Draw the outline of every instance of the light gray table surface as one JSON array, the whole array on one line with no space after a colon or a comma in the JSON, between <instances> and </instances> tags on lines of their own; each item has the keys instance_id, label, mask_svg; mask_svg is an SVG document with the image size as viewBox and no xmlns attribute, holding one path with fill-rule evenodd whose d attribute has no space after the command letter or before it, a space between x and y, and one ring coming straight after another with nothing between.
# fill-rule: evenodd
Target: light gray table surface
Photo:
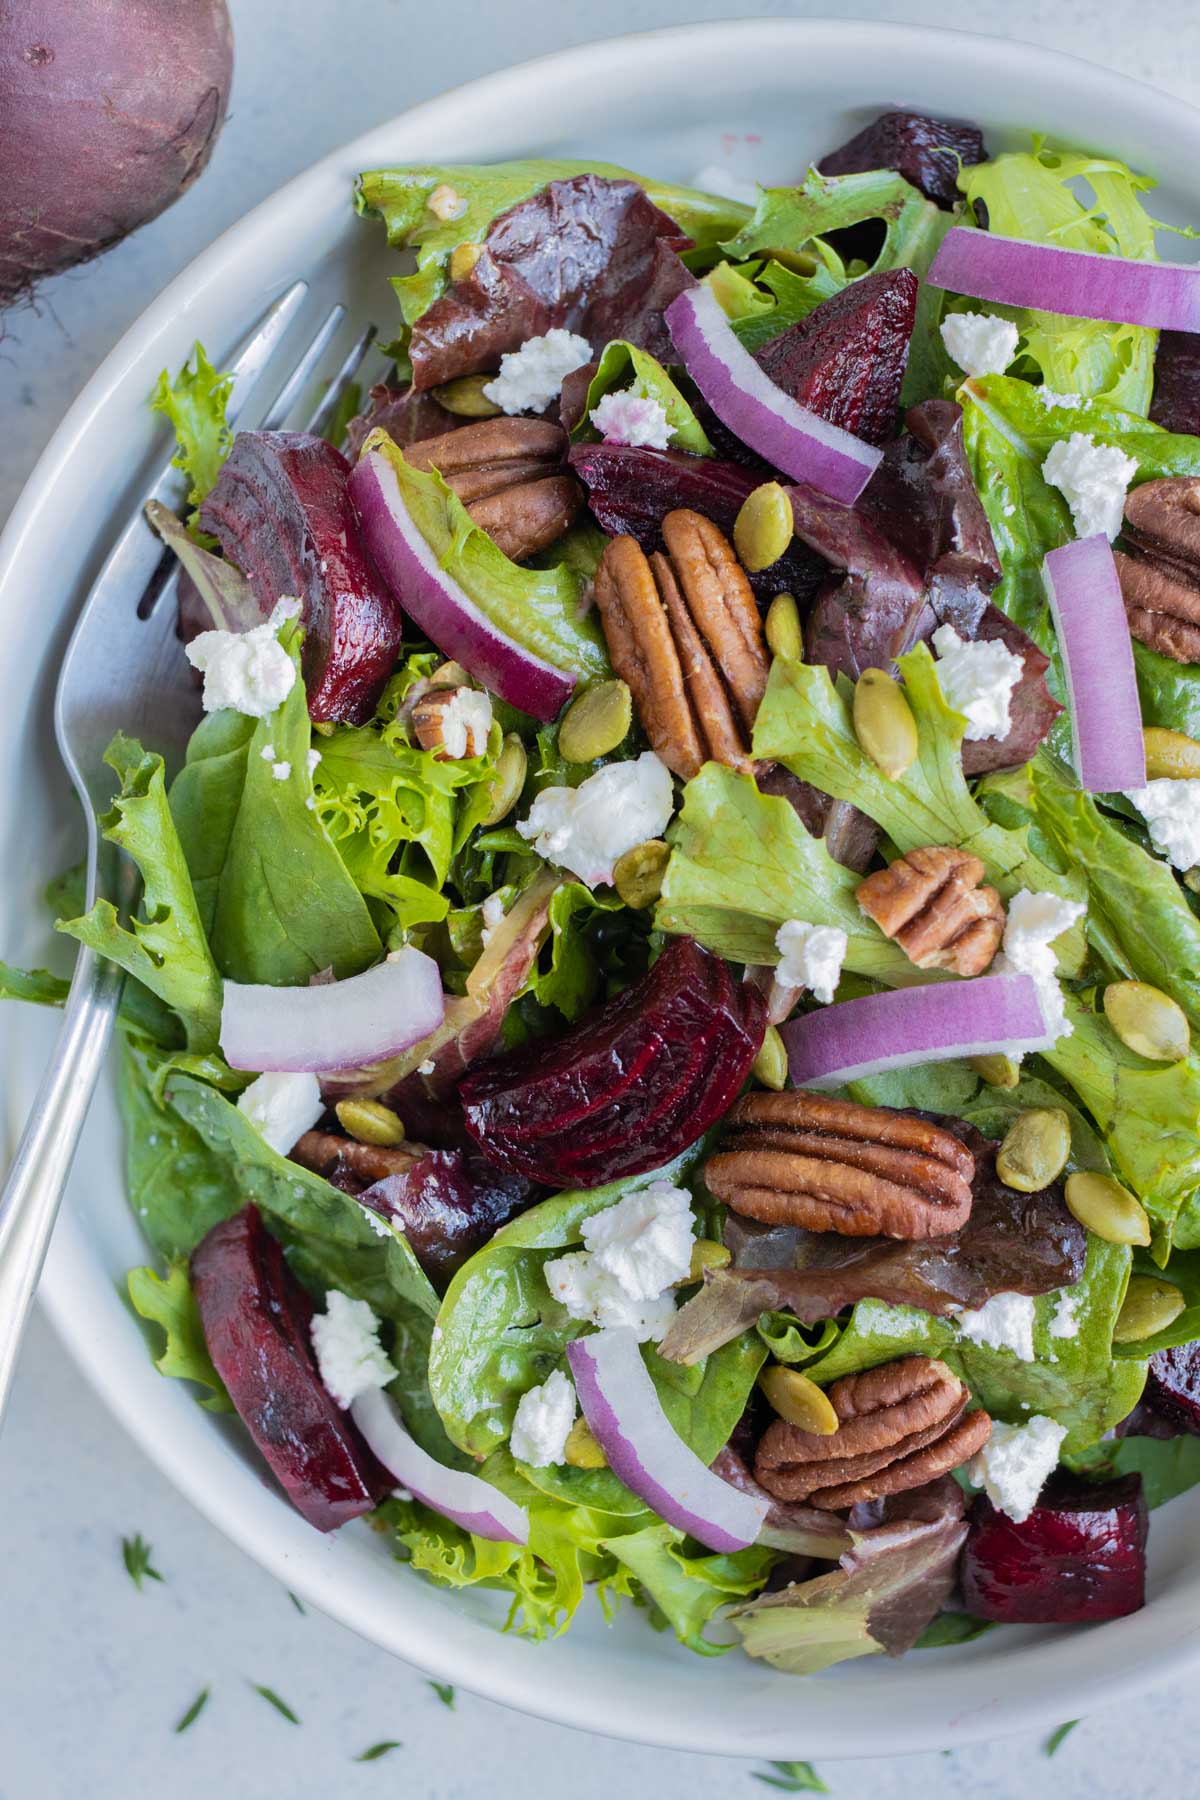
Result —
<instances>
[{"instance_id":1,"label":"light gray table surface","mask_svg":"<svg viewBox=\"0 0 1200 1800\"><path fill-rule=\"evenodd\" d=\"M449 1713L420 1675L310 1610L302 1617L277 1583L215 1532L126 1439L39 1319L30 1333L0 1454L0 1800L110 1800L131 1792L187 1800L315 1800L399 1792L418 1800L487 1795L494 1800L606 1800L614 1794L677 1800L765 1794L752 1765L637 1748L528 1720L463 1693ZM1200 25L1193 0L1155 0L1143 7L1064 0L978 0L968 9L940 0L859 0L851 7L724 0L522 0L234 0L238 63L230 118L206 177L176 208L85 272L65 275L43 290L38 310L0 320L0 524L64 410L107 351L157 291L224 227L325 151L427 95L526 56L624 30L730 16L851 16L964 26L1076 52L1200 103ZM937 1800L962 1794L1083 1800L1098 1795L1178 1800L1197 1791L1195 1684L1182 1681L1079 1726L1049 1762L1039 1738L895 1761L823 1764L830 1791L846 1800ZM137 1531L150 1542L163 1580L136 1592L121 1563L121 1538ZM191 1730L176 1736L174 1725L203 1686L212 1698ZM290 1724L253 1691L253 1683L276 1689L301 1720ZM404 1747L363 1766L352 1759L380 1739L400 1739Z\"/></svg>"}]
</instances>

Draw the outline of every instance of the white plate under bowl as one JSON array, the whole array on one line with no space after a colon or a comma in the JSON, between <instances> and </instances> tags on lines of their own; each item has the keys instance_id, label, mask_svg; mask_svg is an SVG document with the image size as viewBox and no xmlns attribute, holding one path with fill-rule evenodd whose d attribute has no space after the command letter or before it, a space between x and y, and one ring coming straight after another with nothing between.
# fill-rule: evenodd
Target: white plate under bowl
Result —
<instances>
[{"instance_id":1,"label":"white plate under bowl","mask_svg":"<svg viewBox=\"0 0 1200 1800\"><path fill-rule=\"evenodd\" d=\"M169 286L111 353L65 419L35 470L0 544L0 867L0 951L27 965L55 957L38 896L42 882L78 853L78 818L54 751L49 717L57 660L86 584L165 438L143 403L160 368L178 366L198 336L219 359L264 305L299 275L311 281L310 317L338 296L388 330L394 316L382 227L353 217L349 195L356 172L387 163L589 154L677 180L733 153L741 172L786 182L881 109L898 104L981 122L992 148L1027 145L1030 130L1118 156L1160 177L1159 216L1200 214L1200 115L1148 88L1045 50L956 33L873 24L773 20L706 26L607 41L531 63L440 96L326 158L231 229ZM107 1090L96 1102L41 1290L60 1337L123 1424L187 1496L232 1539L305 1599L431 1674L548 1719L678 1749L773 1757L881 1754L948 1745L1096 1711L1196 1660L1200 1627L1200 1566L1195 1507L1184 1499L1154 1517L1149 1603L1139 1615L1097 1628L999 1631L961 1649L851 1664L803 1683L740 1656L701 1660L650 1630L631 1608L610 1628L588 1604L565 1639L541 1645L498 1634L496 1596L449 1594L394 1564L381 1539L363 1525L326 1538L309 1528L265 1480L239 1429L200 1410L185 1385L159 1378L120 1295L125 1271L147 1254L122 1192L116 1112ZM29 1009L7 1008L0 1024L7 1127L16 1132L50 1041L50 1021Z\"/></svg>"}]
</instances>

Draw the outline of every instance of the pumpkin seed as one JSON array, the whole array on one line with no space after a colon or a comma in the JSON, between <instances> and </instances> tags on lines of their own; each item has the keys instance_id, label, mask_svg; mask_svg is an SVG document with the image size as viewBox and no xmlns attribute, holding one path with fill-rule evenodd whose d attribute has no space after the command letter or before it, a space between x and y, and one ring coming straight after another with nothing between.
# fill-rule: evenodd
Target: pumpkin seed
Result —
<instances>
[{"instance_id":1,"label":"pumpkin seed","mask_svg":"<svg viewBox=\"0 0 1200 1800\"><path fill-rule=\"evenodd\" d=\"M1186 1016L1177 1002L1159 989L1147 983L1126 980L1109 984L1104 990L1103 1001L1105 1015L1114 1032L1129 1049L1151 1061L1175 1063L1186 1057L1190 1049L1190 1027Z\"/></svg>"},{"instance_id":2,"label":"pumpkin seed","mask_svg":"<svg viewBox=\"0 0 1200 1800\"><path fill-rule=\"evenodd\" d=\"M1068 1176L1065 1188L1066 1205L1076 1220L1104 1241L1146 1247L1151 1241L1149 1216L1136 1197L1112 1177L1091 1170L1081 1170Z\"/></svg>"},{"instance_id":3,"label":"pumpkin seed","mask_svg":"<svg viewBox=\"0 0 1200 1800\"><path fill-rule=\"evenodd\" d=\"M662 839L652 839L635 846L621 856L614 865L613 885L624 904L635 910L643 910L654 904L660 895L671 852L669 847Z\"/></svg>"},{"instance_id":4,"label":"pumpkin seed","mask_svg":"<svg viewBox=\"0 0 1200 1800\"><path fill-rule=\"evenodd\" d=\"M778 1028L768 1024L760 1050L752 1063L751 1072L764 1086L774 1091L782 1091L786 1085L788 1072L788 1055Z\"/></svg>"},{"instance_id":5,"label":"pumpkin seed","mask_svg":"<svg viewBox=\"0 0 1200 1800\"><path fill-rule=\"evenodd\" d=\"M514 732L504 737L497 761L495 774L489 786L489 806L480 822L483 827L494 827L509 814L519 799L525 783L527 767L527 755L520 737Z\"/></svg>"},{"instance_id":6,"label":"pumpkin seed","mask_svg":"<svg viewBox=\"0 0 1200 1800\"><path fill-rule=\"evenodd\" d=\"M597 1470L607 1467L607 1458L585 1419L580 1416L572 1427L565 1444L563 1460L570 1466L584 1470Z\"/></svg>"},{"instance_id":7,"label":"pumpkin seed","mask_svg":"<svg viewBox=\"0 0 1200 1800\"><path fill-rule=\"evenodd\" d=\"M719 1242L709 1239L698 1239L693 1244L688 1274L686 1283L703 1281L706 1269L728 1266L732 1259L730 1250Z\"/></svg>"},{"instance_id":8,"label":"pumpkin seed","mask_svg":"<svg viewBox=\"0 0 1200 1800\"><path fill-rule=\"evenodd\" d=\"M1187 779L1200 777L1200 742L1176 730L1158 727L1148 727L1143 730L1147 781L1158 779Z\"/></svg>"},{"instance_id":9,"label":"pumpkin seed","mask_svg":"<svg viewBox=\"0 0 1200 1800\"><path fill-rule=\"evenodd\" d=\"M484 394L483 388L496 378L491 374L479 374L456 378L432 390L432 396L443 409L456 416L474 419L484 419L500 416L502 408Z\"/></svg>"},{"instance_id":10,"label":"pumpkin seed","mask_svg":"<svg viewBox=\"0 0 1200 1800\"><path fill-rule=\"evenodd\" d=\"M803 662L804 647L799 608L794 596L785 592L775 596L768 607L764 627L767 644L773 655Z\"/></svg>"},{"instance_id":11,"label":"pumpkin seed","mask_svg":"<svg viewBox=\"0 0 1200 1800\"><path fill-rule=\"evenodd\" d=\"M759 1385L778 1416L796 1427L823 1436L833 1435L839 1428L838 1416L827 1395L816 1383L799 1371L774 1364L764 1369L759 1377Z\"/></svg>"},{"instance_id":12,"label":"pumpkin seed","mask_svg":"<svg viewBox=\"0 0 1200 1800\"><path fill-rule=\"evenodd\" d=\"M368 1099L347 1099L335 1104L335 1113L344 1130L357 1141L376 1146L389 1147L399 1145L405 1138L404 1124L395 1112L380 1101Z\"/></svg>"},{"instance_id":13,"label":"pumpkin seed","mask_svg":"<svg viewBox=\"0 0 1200 1800\"><path fill-rule=\"evenodd\" d=\"M1027 1110L1021 1113L1009 1129L996 1156L996 1170L1002 1182L1010 1188L1023 1193L1035 1193L1048 1186L1061 1174L1066 1165L1071 1149L1070 1121L1065 1111L1053 1108Z\"/></svg>"},{"instance_id":14,"label":"pumpkin seed","mask_svg":"<svg viewBox=\"0 0 1200 1800\"><path fill-rule=\"evenodd\" d=\"M559 727L558 748L563 757L569 762L586 763L608 755L618 747L628 732L632 722L632 697L629 687L621 679L612 679L589 688L570 704Z\"/></svg>"},{"instance_id":15,"label":"pumpkin seed","mask_svg":"<svg viewBox=\"0 0 1200 1800\"><path fill-rule=\"evenodd\" d=\"M1157 1277L1134 1273L1129 1280L1125 1296L1113 1329L1113 1343L1137 1342L1155 1335L1171 1324L1185 1309L1185 1298L1179 1288Z\"/></svg>"},{"instance_id":16,"label":"pumpkin seed","mask_svg":"<svg viewBox=\"0 0 1200 1800\"><path fill-rule=\"evenodd\" d=\"M902 689L894 679L882 669L867 669L862 672L855 685L853 708L854 729L861 748L889 780L898 780L916 759L919 749L919 736L916 722Z\"/></svg>"},{"instance_id":17,"label":"pumpkin seed","mask_svg":"<svg viewBox=\"0 0 1200 1800\"><path fill-rule=\"evenodd\" d=\"M463 242L456 246L452 252L449 261L449 271L452 281L464 280L471 274L482 253L482 246L472 242ZM491 380L491 376L483 376L481 380Z\"/></svg>"},{"instance_id":18,"label":"pumpkin seed","mask_svg":"<svg viewBox=\"0 0 1200 1800\"><path fill-rule=\"evenodd\" d=\"M1001 1054L981 1054L967 1058L970 1066L986 1084L997 1089L1010 1090L1018 1085L1021 1075L1020 1065L1009 1056Z\"/></svg>"},{"instance_id":19,"label":"pumpkin seed","mask_svg":"<svg viewBox=\"0 0 1200 1800\"><path fill-rule=\"evenodd\" d=\"M790 546L794 533L794 520L790 499L780 482L767 482L754 489L742 505L735 521L733 535L736 552L745 569L752 574L766 569L779 560Z\"/></svg>"}]
</instances>

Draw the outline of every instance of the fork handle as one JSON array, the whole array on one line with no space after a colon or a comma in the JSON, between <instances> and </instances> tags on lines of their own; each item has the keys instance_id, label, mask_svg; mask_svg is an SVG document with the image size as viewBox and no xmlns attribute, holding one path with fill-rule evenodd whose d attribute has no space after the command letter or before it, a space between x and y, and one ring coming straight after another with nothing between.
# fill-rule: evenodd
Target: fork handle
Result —
<instances>
[{"instance_id":1,"label":"fork handle","mask_svg":"<svg viewBox=\"0 0 1200 1800\"><path fill-rule=\"evenodd\" d=\"M123 971L85 946L79 951L56 1046L41 1083L0 1200L0 1425L3 1419L28 1316L63 1193L115 1021L124 979Z\"/></svg>"}]
</instances>

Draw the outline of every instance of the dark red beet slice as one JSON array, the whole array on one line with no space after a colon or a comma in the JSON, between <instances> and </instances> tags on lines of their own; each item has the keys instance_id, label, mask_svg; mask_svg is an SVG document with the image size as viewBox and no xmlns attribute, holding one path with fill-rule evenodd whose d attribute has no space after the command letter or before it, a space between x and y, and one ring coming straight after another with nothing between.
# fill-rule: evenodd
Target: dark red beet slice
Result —
<instances>
[{"instance_id":1,"label":"dark red beet slice","mask_svg":"<svg viewBox=\"0 0 1200 1800\"><path fill-rule=\"evenodd\" d=\"M724 962L688 938L671 941L648 974L560 1037L507 1053L466 1074L459 1087L467 1129L492 1163L555 1187L589 1187L663 1165L703 1133L732 1103L761 1044L766 1020L762 995L752 983L735 982Z\"/></svg>"},{"instance_id":2,"label":"dark red beet slice","mask_svg":"<svg viewBox=\"0 0 1200 1800\"><path fill-rule=\"evenodd\" d=\"M760 349L754 359L780 388L817 415L873 444L881 445L896 434L900 393L914 324L919 282L911 270L901 269L866 276L845 287Z\"/></svg>"},{"instance_id":3,"label":"dark red beet slice","mask_svg":"<svg viewBox=\"0 0 1200 1800\"><path fill-rule=\"evenodd\" d=\"M1200 1435L1200 1342L1191 1342L1174 1348L1157 1352L1150 1358L1147 1382L1143 1400L1163 1419L1179 1426L1190 1433Z\"/></svg>"},{"instance_id":4,"label":"dark red beet slice","mask_svg":"<svg viewBox=\"0 0 1200 1800\"><path fill-rule=\"evenodd\" d=\"M321 438L298 433L239 432L215 486L201 507L201 527L218 538L223 553L245 573L266 618L281 595L300 598L306 631L303 664L310 713L314 720L359 723L368 718L395 661L404 625L399 605L380 579L360 539L346 488L350 465L342 454Z\"/></svg>"},{"instance_id":5,"label":"dark red beet slice","mask_svg":"<svg viewBox=\"0 0 1200 1800\"><path fill-rule=\"evenodd\" d=\"M1122 1617L1140 1609L1144 1603L1148 1515L1138 1474L1094 1485L1060 1472L1048 1480L1039 1503L1027 1520L1018 1525L981 1496L974 1504L960 1572L963 1599L968 1611L981 1618L1006 1623L1086 1623Z\"/></svg>"},{"instance_id":6,"label":"dark red beet slice","mask_svg":"<svg viewBox=\"0 0 1200 1800\"><path fill-rule=\"evenodd\" d=\"M944 209L952 207L959 198L957 179L959 164L975 165L987 159L981 131L975 126L948 122L910 111L886 112L818 162L820 173L838 175L880 169L892 169Z\"/></svg>"},{"instance_id":7,"label":"dark red beet slice","mask_svg":"<svg viewBox=\"0 0 1200 1800\"><path fill-rule=\"evenodd\" d=\"M491 1167L472 1146L468 1154L460 1150L429 1150L410 1169L377 1182L360 1193L361 1203L402 1230L423 1270L441 1292L455 1271L504 1224L540 1197L528 1179Z\"/></svg>"},{"instance_id":8,"label":"dark red beet slice","mask_svg":"<svg viewBox=\"0 0 1200 1800\"><path fill-rule=\"evenodd\" d=\"M319 1530L330 1531L374 1508L394 1484L372 1455L348 1415L338 1408L320 1381L311 1347L312 1302L286 1265L280 1244L266 1231L256 1208L251 1206L211 1229L192 1254L190 1272L209 1353L248 1431L297 1511Z\"/></svg>"},{"instance_id":9,"label":"dark red beet slice","mask_svg":"<svg viewBox=\"0 0 1200 1800\"><path fill-rule=\"evenodd\" d=\"M1155 361L1153 397L1149 414L1151 421L1174 433L1200 434L1200 334L1165 330L1160 333Z\"/></svg>"}]
</instances>

